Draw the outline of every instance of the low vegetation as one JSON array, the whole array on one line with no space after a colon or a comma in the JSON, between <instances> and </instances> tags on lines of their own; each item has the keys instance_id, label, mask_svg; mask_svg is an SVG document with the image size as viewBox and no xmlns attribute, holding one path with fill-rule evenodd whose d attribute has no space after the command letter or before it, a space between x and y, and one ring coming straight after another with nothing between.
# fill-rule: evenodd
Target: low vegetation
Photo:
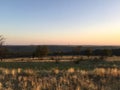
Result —
<instances>
[{"instance_id":1,"label":"low vegetation","mask_svg":"<svg viewBox=\"0 0 120 90\"><path fill-rule=\"evenodd\" d=\"M110 68L104 69L106 68L96 68L90 71L82 70L78 69L76 70L73 68L69 68L66 70L59 70L58 68L54 68L46 71L47 70L42 70L24 69L20 68L16 69L12 69L0 68L0 90L120 90L120 69L114 68Z\"/></svg>"},{"instance_id":2,"label":"low vegetation","mask_svg":"<svg viewBox=\"0 0 120 90\"><path fill-rule=\"evenodd\" d=\"M31 69L44 70L48 70L53 68L57 68L61 70L65 70L69 68L74 67L76 69L88 70L92 70L96 68L102 68L100 67L105 68L116 68L120 69L120 61L112 61L96 60L77 60L77 62L75 61L57 62L58 63L54 62L0 62L0 67L5 68L12 68L10 69L15 68Z\"/></svg>"}]
</instances>

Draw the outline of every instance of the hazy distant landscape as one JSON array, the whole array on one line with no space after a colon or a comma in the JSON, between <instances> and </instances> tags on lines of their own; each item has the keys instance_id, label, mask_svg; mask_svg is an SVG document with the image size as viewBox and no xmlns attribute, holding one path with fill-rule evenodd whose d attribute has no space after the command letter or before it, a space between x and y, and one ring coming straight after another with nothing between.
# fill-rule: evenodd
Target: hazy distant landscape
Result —
<instances>
[{"instance_id":1,"label":"hazy distant landscape","mask_svg":"<svg viewBox=\"0 0 120 90\"><path fill-rule=\"evenodd\" d=\"M86 45L88 46L78 45L45 45L49 48L50 52L55 52L60 50L65 52L70 51L72 51L74 47L81 46L82 46L82 50L87 49L85 48L90 48L94 50L97 49L119 49L120 47L120 46L92 46ZM17 46L13 45L7 45L6 47L12 52L33 52L38 45L15 45Z\"/></svg>"}]
</instances>

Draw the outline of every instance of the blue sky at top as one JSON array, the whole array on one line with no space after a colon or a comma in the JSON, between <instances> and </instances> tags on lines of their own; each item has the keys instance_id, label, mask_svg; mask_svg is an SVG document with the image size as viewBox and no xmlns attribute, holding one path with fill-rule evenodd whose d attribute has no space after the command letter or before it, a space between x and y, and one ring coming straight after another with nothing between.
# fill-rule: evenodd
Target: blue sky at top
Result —
<instances>
[{"instance_id":1,"label":"blue sky at top","mask_svg":"<svg viewBox=\"0 0 120 90\"><path fill-rule=\"evenodd\" d=\"M4 35L6 38L6 44L82 44L109 45L120 45L119 41L120 35L119 37L120 31L120 1L118 0L1 0L0 3L0 34Z\"/></svg>"}]
</instances>

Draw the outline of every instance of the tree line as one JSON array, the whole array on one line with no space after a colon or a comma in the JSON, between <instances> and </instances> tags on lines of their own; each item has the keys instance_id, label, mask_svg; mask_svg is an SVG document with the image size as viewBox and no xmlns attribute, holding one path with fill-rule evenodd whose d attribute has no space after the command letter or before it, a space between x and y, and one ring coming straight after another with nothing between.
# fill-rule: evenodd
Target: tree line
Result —
<instances>
[{"instance_id":1,"label":"tree line","mask_svg":"<svg viewBox=\"0 0 120 90\"><path fill-rule=\"evenodd\" d=\"M74 47L71 51L65 52L61 50L54 52L50 52L49 48L47 46L43 45L36 46L36 49L32 52L10 52L6 46L4 44L5 39L1 34L0 37L0 59L2 60L4 58L8 58L23 57L29 57L34 58L36 57L40 59L46 56L61 56L68 55L77 56L84 55L89 57L90 56L111 56L115 55L116 56L120 56L120 49L97 49L93 50L92 48L87 48L83 50L82 51L82 46L78 46Z\"/></svg>"}]
</instances>

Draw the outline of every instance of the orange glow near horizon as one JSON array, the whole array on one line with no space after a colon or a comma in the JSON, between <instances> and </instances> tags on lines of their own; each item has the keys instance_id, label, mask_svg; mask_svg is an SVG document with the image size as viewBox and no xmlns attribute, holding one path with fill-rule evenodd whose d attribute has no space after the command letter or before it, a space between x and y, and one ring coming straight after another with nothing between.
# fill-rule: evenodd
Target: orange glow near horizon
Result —
<instances>
[{"instance_id":1,"label":"orange glow near horizon","mask_svg":"<svg viewBox=\"0 0 120 90\"><path fill-rule=\"evenodd\" d=\"M66 38L68 37L61 37L61 39L56 37L57 38L51 38L50 40L48 39L47 39L43 38L45 39L37 38L31 38L27 39L29 38L24 38L18 39L18 38L16 39L12 38L12 39L8 41L9 40L6 40L6 44L10 45L14 44L15 45L40 45L38 44L43 45L120 45L120 36L118 35L119 33L118 34L110 35L109 36L105 34L101 36L102 35L93 35L95 34L91 35L87 35L87 38L86 35L84 36L85 35L78 37L79 36L75 37L71 37L73 36Z\"/></svg>"},{"instance_id":2,"label":"orange glow near horizon","mask_svg":"<svg viewBox=\"0 0 120 90\"><path fill-rule=\"evenodd\" d=\"M38 44L43 45L120 45L120 28L118 23L112 25L111 24L109 25L92 25L87 27L79 28L73 27L75 28L63 28L66 30L61 32L49 32L38 34L40 33L33 33L29 32L22 35L23 34L19 35L12 35L12 34L8 36L5 37L7 37L6 42L7 45L40 45ZM82 29L82 32L79 31ZM50 30L52 31L52 29Z\"/></svg>"}]
</instances>

